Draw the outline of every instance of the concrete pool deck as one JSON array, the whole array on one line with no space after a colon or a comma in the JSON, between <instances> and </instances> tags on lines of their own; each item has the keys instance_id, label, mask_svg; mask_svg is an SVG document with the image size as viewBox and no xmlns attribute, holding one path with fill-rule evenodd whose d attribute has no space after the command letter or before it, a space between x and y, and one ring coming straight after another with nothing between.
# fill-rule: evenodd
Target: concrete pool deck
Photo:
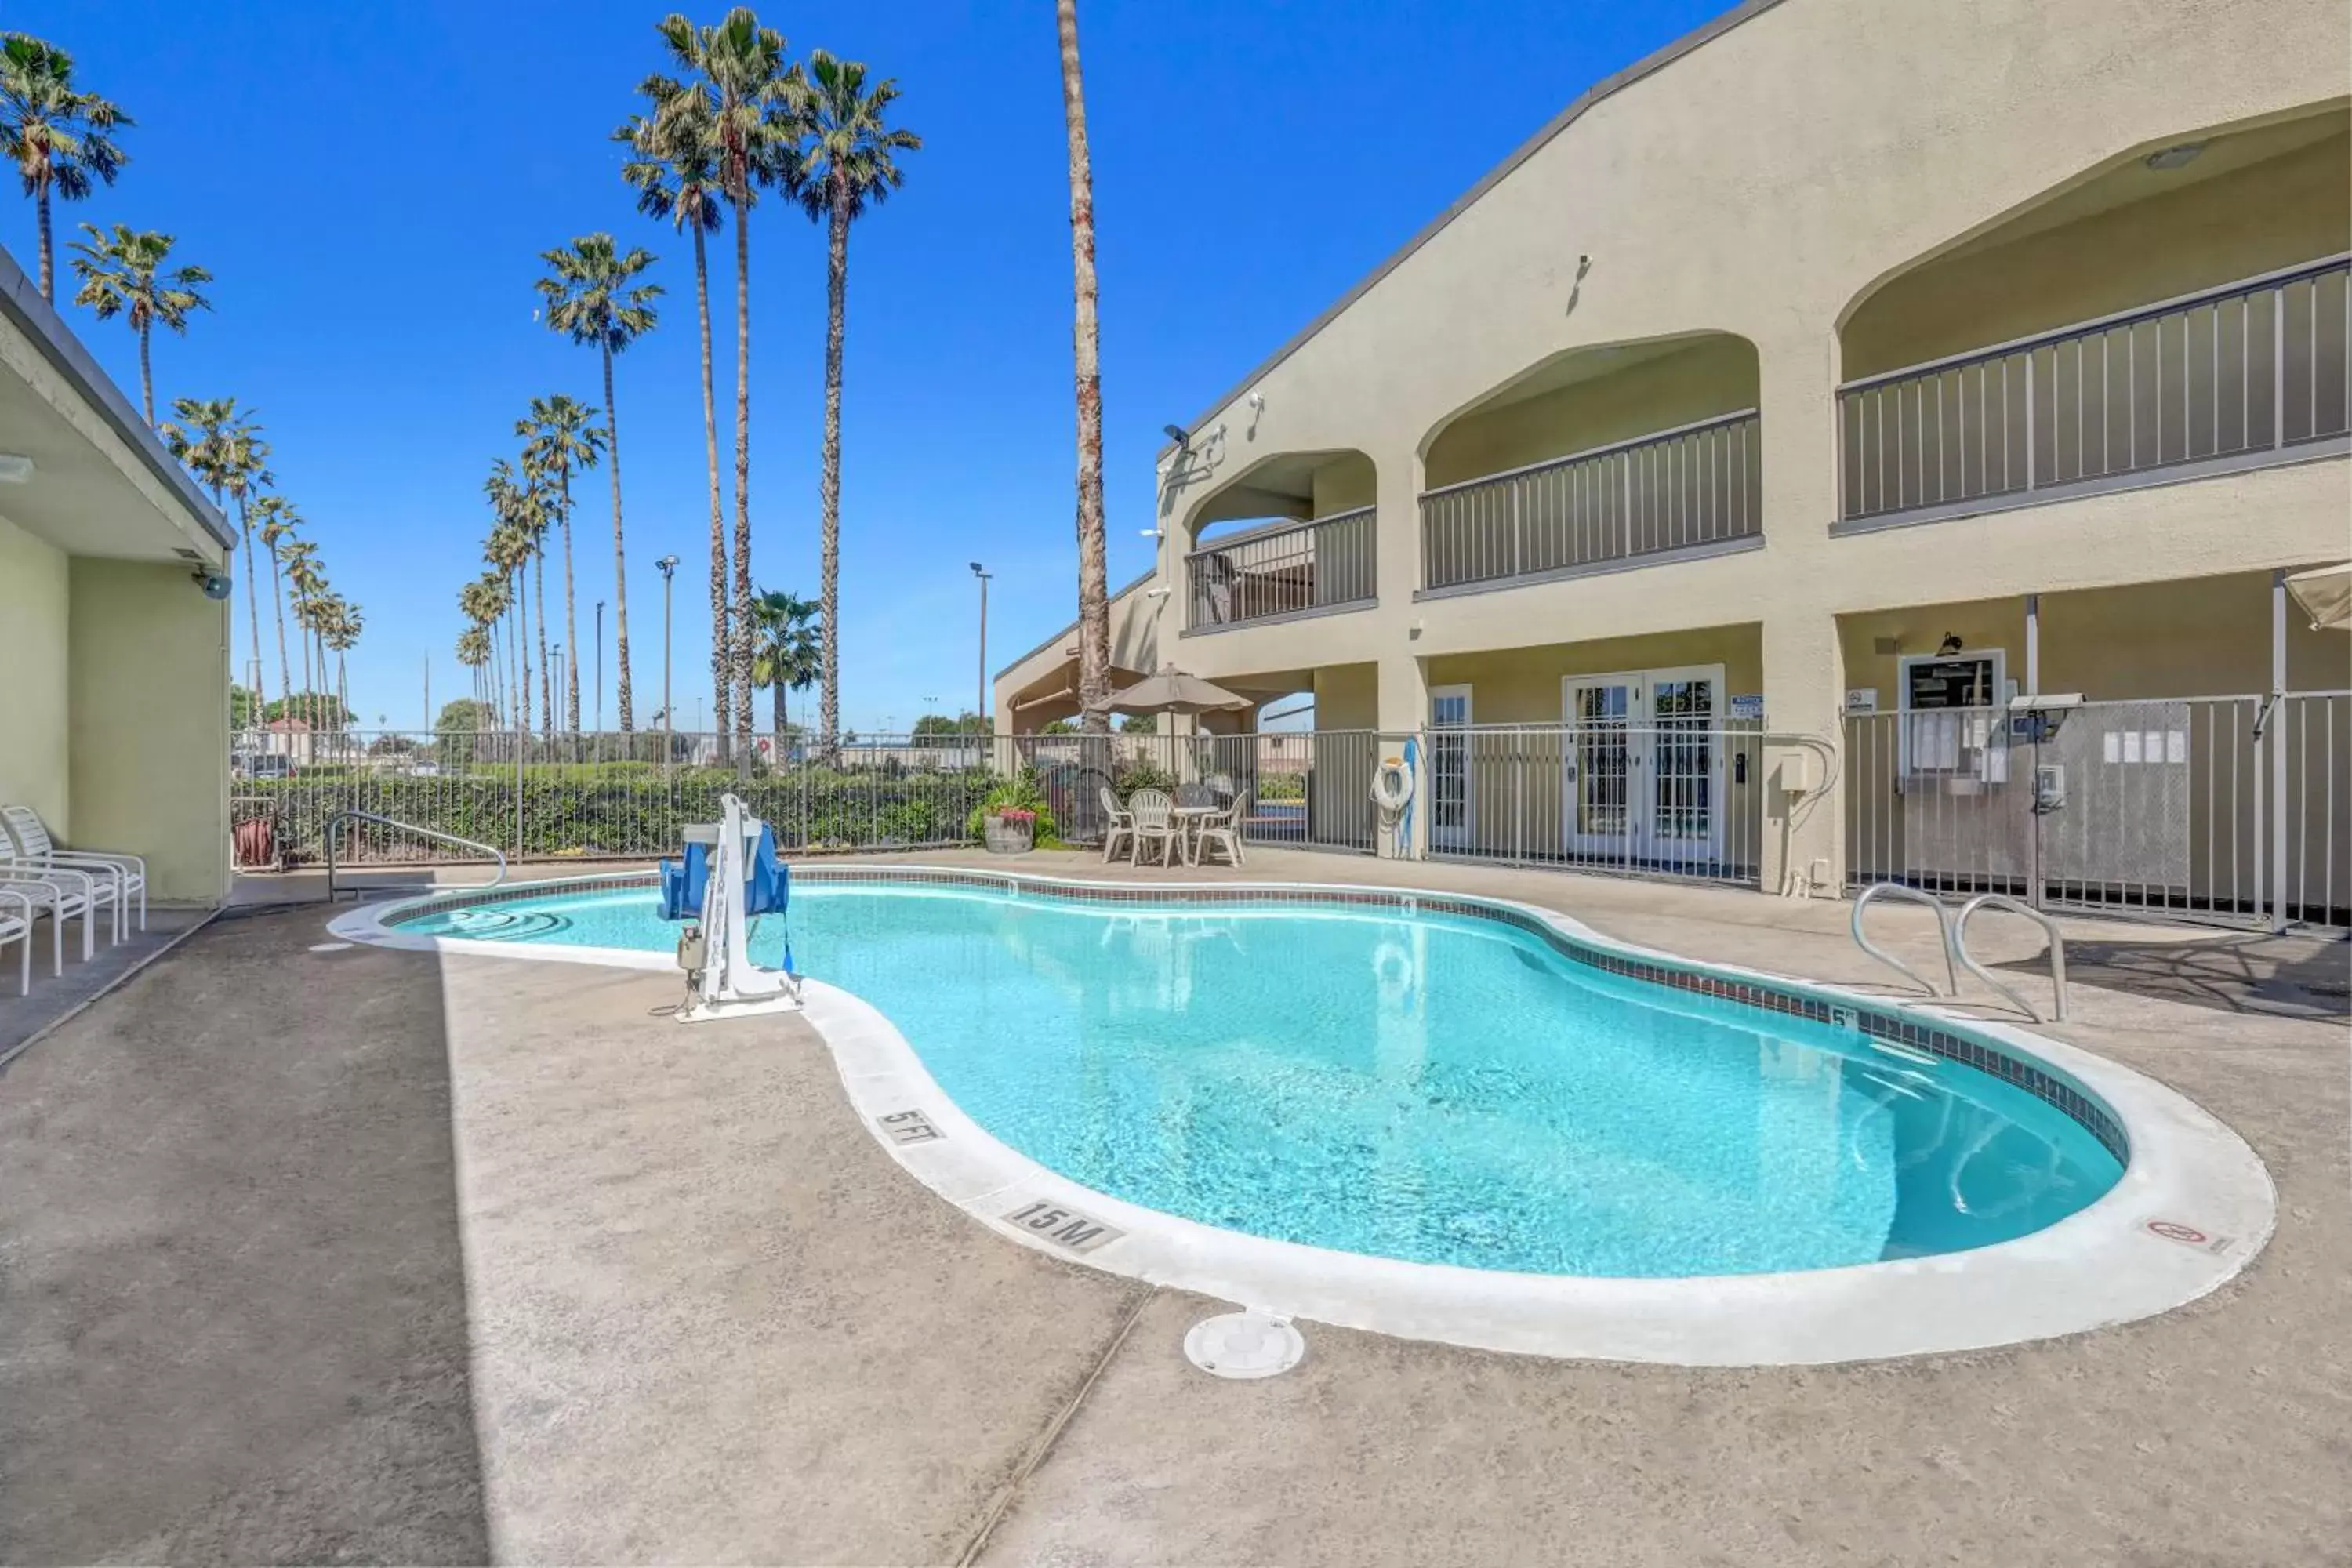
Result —
<instances>
[{"instance_id":1,"label":"concrete pool deck","mask_svg":"<svg viewBox=\"0 0 2352 1568\"><path fill-rule=\"evenodd\" d=\"M1306 1325L1307 1362L1262 1384L1217 1381L1183 1362L1182 1332L1218 1306L1013 1247L918 1186L872 1142L810 1031L790 1018L679 1030L658 1014L680 990L667 976L362 948L317 953L325 911L299 908L218 920L0 1073L0 1244L13 1301L0 1331L0 1553L8 1559L917 1562L981 1562L2308 1563L2351 1560L2352 1367L2339 1298L2351 1262L2345 1024L2265 1011L2283 984L2322 1011L2347 950L2315 943L2198 1003L2080 984L2062 1037L2164 1079L2230 1122L2265 1160L2280 1190L2278 1234L2246 1273L2213 1296L2153 1321L2003 1350L1855 1366L1712 1370L1520 1359ZM1556 875L1258 852L1248 872L1273 879L1400 880L1543 902L1626 940L1813 979L1875 980L1844 936L1844 907ZM2231 937L2113 925L2075 935L2197 963ZM1932 954L1932 921L1889 910L1887 944L1914 961ZM2030 939L1985 927L1989 958L2022 959ZM1096 873L1087 858L1035 856L1018 868Z\"/></svg>"}]
</instances>

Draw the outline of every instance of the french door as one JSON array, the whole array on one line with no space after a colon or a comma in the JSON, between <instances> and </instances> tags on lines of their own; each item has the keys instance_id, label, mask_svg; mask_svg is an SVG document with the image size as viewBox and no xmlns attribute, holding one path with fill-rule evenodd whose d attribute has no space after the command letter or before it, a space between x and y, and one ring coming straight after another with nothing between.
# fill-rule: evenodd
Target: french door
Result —
<instances>
[{"instance_id":1,"label":"french door","mask_svg":"<svg viewBox=\"0 0 2352 1568\"><path fill-rule=\"evenodd\" d=\"M1571 856L1643 865L1690 866L1720 858L1723 831L1722 670L1717 665L1563 678L1563 720L1569 730L1564 761L1564 847Z\"/></svg>"},{"instance_id":2,"label":"french door","mask_svg":"<svg viewBox=\"0 0 2352 1568\"><path fill-rule=\"evenodd\" d=\"M1473 830L1468 728L1472 723L1472 689L1467 684L1431 688L1427 811L1430 839L1433 847L1459 849L1470 847Z\"/></svg>"}]
</instances>

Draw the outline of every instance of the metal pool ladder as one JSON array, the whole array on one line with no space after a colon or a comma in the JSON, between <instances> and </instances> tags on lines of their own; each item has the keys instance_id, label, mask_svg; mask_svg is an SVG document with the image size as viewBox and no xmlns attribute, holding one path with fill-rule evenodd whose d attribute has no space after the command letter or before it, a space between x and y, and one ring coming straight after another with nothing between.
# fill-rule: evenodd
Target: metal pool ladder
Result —
<instances>
[{"instance_id":1,"label":"metal pool ladder","mask_svg":"<svg viewBox=\"0 0 2352 1568\"><path fill-rule=\"evenodd\" d=\"M2067 982L2063 937L2058 926L2048 915L2005 893L1985 893L1969 900L1954 918L1948 938L1951 952L1958 955L1959 962L2036 1022L2063 1022L2066 1016ZM2039 924L2046 933L2054 998L2053 1011L2047 1020L2018 993L1979 964L1967 950L1965 937L1968 921L1979 910L1992 907L2022 915Z\"/></svg>"},{"instance_id":2,"label":"metal pool ladder","mask_svg":"<svg viewBox=\"0 0 2352 1568\"><path fill-rule=\"evenodd\" d=\"M505 855L494 846L362 810L352 808L338 811L328 819L323 829L326 846L329 903L333 902L338 895L337 883L336 829L348 821L365 821L442 843L486 853L494 858L498 866L492 879L479 887L496 887L504 880L509 871Z\"/></svg>"},{"instance_id":3,"label":"metal pool ladder","mask_svg":"<svg viewBox=\"0 0 2352 1568\"><path fill-rule=\"evenodd\" d=\"M1864 952L1896 971L1931 997L1942 995L1934 984L1895 956L1870 942L1864 933L1864 918L1868 906L1883 898L1923 904L1935 912L1947 964L1948 994L1957 999L1958 993L1954 958L1954 933L1948 911L1941 901L1919 889L1897 883L1883 881L1871 885L1854 900L1850 925L1852 938Z\"/></svg>"}]
</instances>

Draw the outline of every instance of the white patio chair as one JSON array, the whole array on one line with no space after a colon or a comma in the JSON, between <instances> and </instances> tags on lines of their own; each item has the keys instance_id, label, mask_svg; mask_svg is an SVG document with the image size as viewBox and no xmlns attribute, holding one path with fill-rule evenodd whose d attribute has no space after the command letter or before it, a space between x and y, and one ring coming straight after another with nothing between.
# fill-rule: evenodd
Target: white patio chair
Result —
<instances>
[{"instance_id":1,"label":"white patio chair","mask_svg":"<svg viewBox=\"0 0 2352 1568\"><path fill-rule=\"evenodd\" d=\"M121 853L71 849L51 838L37 812L27 806L0 805L0 841L13 838L16 868L41 873L54 868L82 871L101 887L113 907L114 938L122 941L131 896L137 896L139 930L143 932L147 926L147 877L143 858Z\"/></svg>"},{"instance_id":2,"label":"white patio chair","mask_svg":"<svg viewBox=\"0 0 2352 1568\"><path fill-rule=\"evenodd\" d=\"M20 996L28 994L35 917L33 903L29 898L9 887L0 884L0 948L12 939L19 943Z\"/></svg>"},{"instance_id":3,"label":"white patio chair","mask_svg":"<svg viewBox=\"0 0 2352 1568\"><path fill-rule=\"evenodd\" d=\"M1195 828L1191 845L1192 864L1207 858L1207 852L1212 844L1223 844L1231 864L1237 868L1245 863L1239 825L1246 807L1247 791L1234 795L1225 809L1214 816L1203 818Z\"/></svg>"},{"instance_id":4,"label":"white patio chair","mask_svg":"<svg viewBox=\"0 0 2352 1568\"><path fill-rule=\"evenodd\" d=\"M1106 865L1116 858L1118 846L1122 839L1128 840L1131 854L1135 839L1133 816L1121 806L1114 791L1108 784L1098 785L1100 802L1106 813L1107 824L1104 845L1103 860Z\"/></svg>"},{"instance_id":5,"label":"white patio chair","mask_svg":"<svg viewBox=\"0 0 2352 1568\"><path fill-rule=\"evenodd\" d=\"M94 880L85 874L62 868L46 875L28 872L9 863L0 862L0 889L20 896L28 902L35 916L46 911L51 918L53 976L62 974L62 942L64 927L69 919L79 914L83 919L82 958L87 963L94 954L94 923L97 910L102 906Z\"/></svg>"},{"instance_id":6,"label":"white patio chair","mask_svg":"<svg viewBox=\"0 0 2352 1568\"><path fill-rule=\"evenodd\" d=\"M1143 865L1146 845L1156 843L1160 847L1160 864L1171 867L1175 856L1181 851L1183 830L1172 817L1172 802L1167 794L1155 788L1135 791L1129 798L1128 810L1131 816L1135 845L1133 859L1138 866Z\"/></svg>"}]
</instances>

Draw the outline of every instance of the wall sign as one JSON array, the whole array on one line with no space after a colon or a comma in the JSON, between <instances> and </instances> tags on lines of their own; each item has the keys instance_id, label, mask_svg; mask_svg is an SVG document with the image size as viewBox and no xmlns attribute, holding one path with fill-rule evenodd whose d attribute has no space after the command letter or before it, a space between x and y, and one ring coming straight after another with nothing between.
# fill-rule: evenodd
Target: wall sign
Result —
<instances>
[{"instance_id":1,"label":"wall sign","mask_svg":"<svg viewBox=\"0 0 2352 1568\"><path fill-rule=\"evenodd\" d=\"M910 1110L876 1117L877 1123L895 1145L905 1146L943 1140L943 1136L920 1110Z\"/></svg>"},{"instance_id":2,"label":"wall sign","mask_svg":"<svg viewBox=\"0 0 2352 1568\"><path fill-rule=\"evenodd\" d=\"M1731 720L1761 721L1765 716L1765 698L1760 694L1735 694L1728 697L1728 716Z\"/></svg>"},{"instance_id":3,"label":"wall sign","mask_svg":"<svg viewBox=\"0 0 2352 1568\"><path fill-rule=\"evenodd\" d=\"M1874 688L1867 689L1850 689L1845 692L1844 711L1848 714L1866 714L1877 712L1878 694Z\"/></svg>"},{"instance_id":4,"label":"wall sign","mask_svg":"<svg viewBox=\"0 0 2352 1568\"><path fill-rule=\"evenodd\" d=\"M1005 1215L1005 1219L1019 1227L1037 1235L1065 1249L1081 1253L1089 1252L1123 1236L1123 1232L1069 1208L1042 1201L1032 1201Z\"/></svg>"}]
</instances>

